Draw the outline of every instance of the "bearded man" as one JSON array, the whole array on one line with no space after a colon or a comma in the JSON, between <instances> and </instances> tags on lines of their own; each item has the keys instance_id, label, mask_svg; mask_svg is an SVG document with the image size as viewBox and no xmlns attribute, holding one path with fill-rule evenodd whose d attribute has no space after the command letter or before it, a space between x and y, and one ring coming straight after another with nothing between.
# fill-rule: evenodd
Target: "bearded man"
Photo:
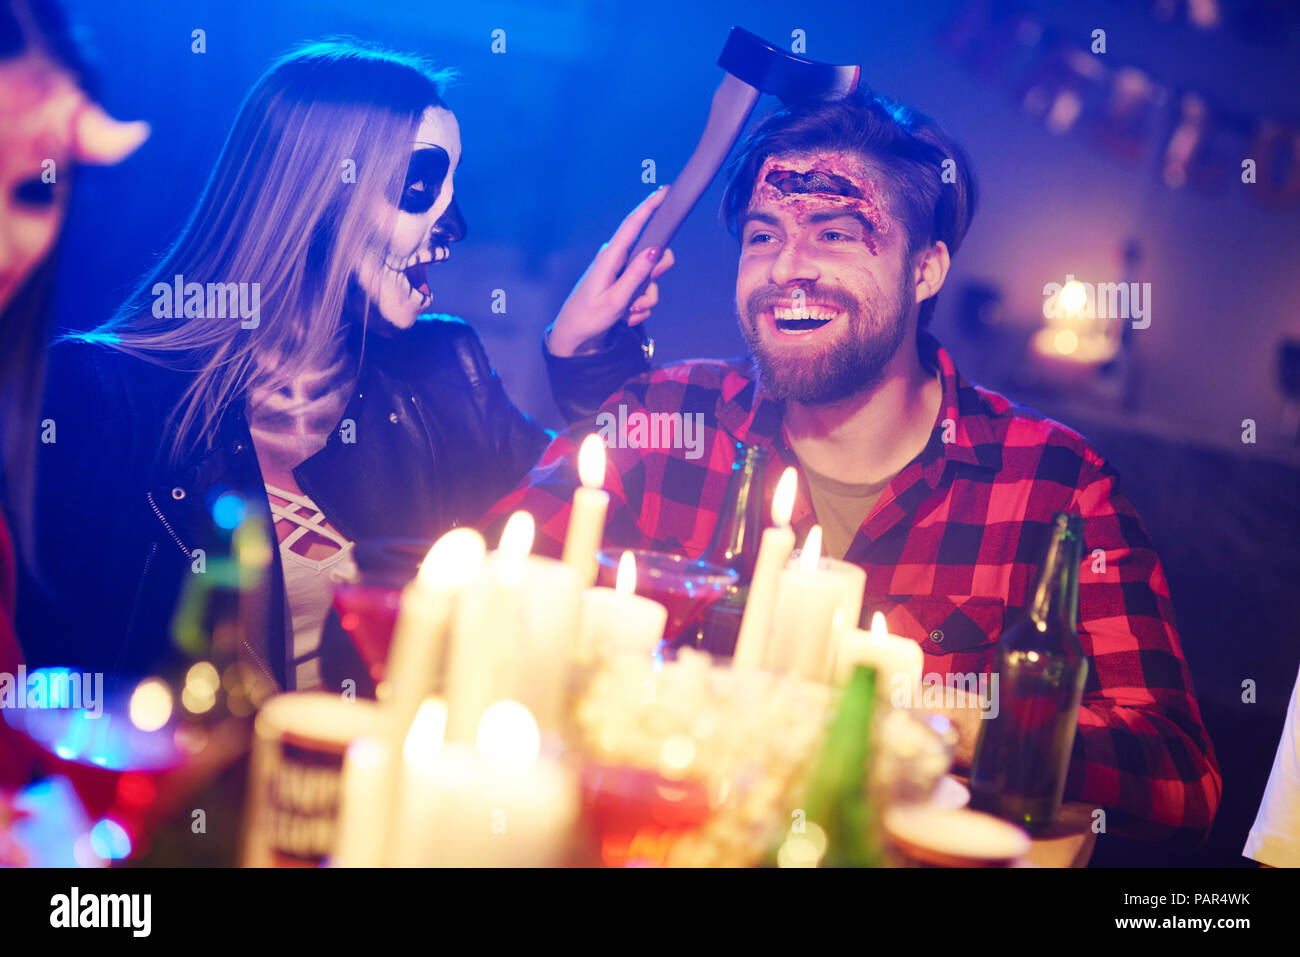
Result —
<instances>
[{"instance_id":1,"label":"bearded man","mask_svg":"<svg viewBox=\"0 0 1300 957\"><path fill-rule=\"evenodd\" d=\"M1222 793L1220 773L1195 700L1163 570L1138 516L1119 490L1117 474L1079 433L965 380L926 326L975 209L975 180L966 154L925 115L877 96L861 92L846 99L781 110L760 123L729 170L722 217L740 242L735 304L750 359L675 363L633 379L601 408L626 422L638 414L703 414L703 455L675 442L644 449L610 442L605 487L611 496L604 543L701 555L715 527L737 443L768 448L767 495L786 466L796 466L801 484L793 524L800 541L817 522L830 555L861 565L868 575L863 615L884 611L891 632L919 642L927 676L987 673L999 634L1023 612L1054 513L1062 511L1083 517L1085 559L1080 567L1078 637L1089 666L1064 796L1107 810L1107 830L1126 837L1203 842ZM537 521L537 550L559 555L577 478L577 427L557 438L523 483L488 514L488 535L515 509L527 509ZM969 767L980 730L980 710L967 704L946 710L960 734L955 763ZM564 350L597 347L563 342Z\"/></svg>"}]
</instances>

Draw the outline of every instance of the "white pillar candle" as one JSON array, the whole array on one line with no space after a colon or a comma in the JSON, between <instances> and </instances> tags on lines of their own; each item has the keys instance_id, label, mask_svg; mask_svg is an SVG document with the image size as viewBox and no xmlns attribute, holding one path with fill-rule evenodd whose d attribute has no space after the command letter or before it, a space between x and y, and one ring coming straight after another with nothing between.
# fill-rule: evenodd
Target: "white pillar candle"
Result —
<instances>
[{"instance_id":1,"label":"white pillar candle","mask_svg":"<svg viewBox=\"0 0 1300 957\"><path fill-rule=\"evenodd\" d=\"M396 809L387 858L394 866L403 867L433 866L436 862L436 850L439 837L438 812L434 799L439 785L439 758L444 746L447 711L442 701L428 698L420 707L407 735L402 749L400 778L396 792Z\"/></svg>"},{"instance_id":2,"label":"white pillar candle","mask_svg":"<svg viewBox=\"0 0 1300 957\"><path fill-rule=\"evenodd\" d=\"M569 673L578 647L583 586L580 576L572 567L553 559L529 555L525 561L520 585L521 631L501 648L499 654L515 656L518 660L513 685L502 688L498 698L511 698L526 704L543 729L559 731L565 703Z\"/></svg>"},{"instance_id":3,"label":"white pillar candle","mask_svg":"<svg viewBox=\"0 0 1300 957\"><path fill-rule=\"evenodd\" d=\"M579 474L582 485L575 492L564 547L562 561L577 570L584 588L595 584L598 570L596 554L601 546L610 495L603 490L606 462L605 446L599 434L593 432L584 439L579 452Z\"/></svg>"},{"instance_id":4,"label":"white pillar candle","mask_svg":"<svg viewBox=\"0 0 1300 957\"><path fill-rule=\"evenodd\" d=\"M626 550L621 557L615 588L593 587L583 591L578 659L586 664L603 655L626 653L645 656L647 664L664 635L668 614L665 606L649 598L635 594L636 572L634 556Z\"/></svg>"},{"instance_id":5,"label":"white pillar candle","mask_svg":"<svg viewBox=\"0 0 1300 957\"><path fill-rule=\"evenodd\" d=\"M472 529L458 528L446 533L435 543L421 565L416 578L403 589L400 608L379 697L385 706L393 712L400 737L392 744L395 753L400 750L407 730L421 702L430 695L440 691L446 664L445 660L455 595L481 569L486 549L481 535Z\"/></svg>"},{"instance_id":6,"label":"white pillar candle","mask_svg":"<svg viewBox=\"0 0 1300 957\"><path fill-rule=\"evenodd\" d=\"M535 530L531 515L522 511L514 513L507 522L497 551L484 562L481 572L466 584L456 604L448 662L445 695L447 706L447 740L471 743L483 710L494 700L510 696L516 686L520 661L519 647L524 637L524 605L522 581Z\"/></svg>"},{"instance_id":7,"label":"white pillar candle","mask_svg":"<svg viewBox=\"0 0 1300 957\"><path fill-rule=\"evenodd\" d=\"M338 828L331 864L337 867L376 867L385 865L389 838L388 827L391 821L391 796L396 780L392 772L392 750L389 742L379 737L362 737L352 742L346 752L341 778Z\"/></svg>"},{"instance_id":8,"label":"white pillar candle","mask_svg":"<svg viewBox=\"0 0 1300 957\"><path fill-rule=\"evenodd\" d=\"M818 565L819 570L834 577L840 592L839 613L837 619L837 628L841 630L859 627L866 585L866 571L859 565L829 557L823 556Z\"/></svg>"},{"instance_id":9,"label":"white pillar candle","mask_svg":"<svg viewBox=\"0 0 1300 957\"><path fill-rule=\"evenodd\" d=\"M774 494L772 509L773 527L766 528L762 536L733 658L733 665L744 668L761 668L766 657L766 646L770 629L779 575L794 547L795 539L790 523L797 486L797 472L792 466L784 471Z\"/></svg>"},{"instance_id":10,"label":"white pillar candle","mask_svg":"<svg viewBox=\"0 0 1300 957\"><path fill-rule=\"evenodd\" d=\"M919 644L907 638L888 634L884 615L878 611L872 615L872 626L869 632L856 628L842 632L836 659L836 680L840 683L846 682L856 664L864 664L877 668L877 688L879 696L889 701L896 691L911 705L919 703L919 693L924 661L924 654Z\"/></svg>"},{"instance_id":11,"label":"white pillar candle","mask_svg":"<svg viewBox=\"0 0 1300 957\"><path fill-rule=\"evenodd\" d=\"M779 576L771 634L764 663L767 670L790 675L809 681L825 682L830 679L835 631L842 604L843 592L840 581L832 574L818 570L821 548L821 527L813 526L796 567L783 569Z\"/></svg>"},{"instance_id":12,"label":"white pillar candle","mask_svg":"<svg viewBox=\"0 0 1300 957\"><path fill-rule=\"evenodd\" d=\"M552 866L562 861L577 813L577 795L572 779L557 762L539 757L540 737L536 723L527 709L514 701L497 701L485 711L476 734L476 746L453 742L436 747L436 729L414 727L408 743L403 784L402 846L396 862L404 866Z\"/></svg>"}]
</instances>

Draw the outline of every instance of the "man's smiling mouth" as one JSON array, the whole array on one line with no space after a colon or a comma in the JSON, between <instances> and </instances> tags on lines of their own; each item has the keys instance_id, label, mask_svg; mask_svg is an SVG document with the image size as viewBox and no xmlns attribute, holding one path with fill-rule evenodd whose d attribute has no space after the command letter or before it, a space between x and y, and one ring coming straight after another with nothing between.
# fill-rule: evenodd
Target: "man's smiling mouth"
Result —
<instances>
[{"instance_id":1,"label":"man's smiling mouth","mask_svg":"<svg viewBox=\"0 0 1300 957\"><path fill-rule=\"evenodd\" d=\"M796 336L811 333L828 325L843 314L842 310L834 306L811 303L798 306L774 306L769 310L776 330L779 334Z\"/></svg>"}]
</instances>

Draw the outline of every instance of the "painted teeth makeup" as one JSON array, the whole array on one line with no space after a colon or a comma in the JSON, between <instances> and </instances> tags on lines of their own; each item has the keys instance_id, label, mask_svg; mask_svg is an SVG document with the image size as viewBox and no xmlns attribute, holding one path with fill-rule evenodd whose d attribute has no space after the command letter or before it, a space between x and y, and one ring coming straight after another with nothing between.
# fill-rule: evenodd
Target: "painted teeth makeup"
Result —
<instances>
[{"instance_id":1,"label":"painted teeth makeup","mask_svg":"<svg viewBox=\"0 0 1300 957\"><path fill-rule=\"evenodd\" d=\"M412 144L406 146L406 168L401 192L390 199L377 198L370 213L373 233L369 246L354 270L357 283L385 321L397 329L409 329L432 301L429 270L434 263L446 260L448 254L437 250L464 236L464 228L454 203L453 175L460 158L459 133L454 116L443 107L429 107L424 113ZM450 231L444 223L454 223L457 228Z\"/></svg>"}]
</instances>

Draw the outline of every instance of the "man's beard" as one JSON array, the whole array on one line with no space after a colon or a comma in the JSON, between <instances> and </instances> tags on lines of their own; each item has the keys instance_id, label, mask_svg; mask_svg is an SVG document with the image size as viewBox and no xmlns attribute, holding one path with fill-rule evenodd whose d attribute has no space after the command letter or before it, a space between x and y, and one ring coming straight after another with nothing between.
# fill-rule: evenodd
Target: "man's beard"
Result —
<instances>
[{"instance_id":1,"label":"man's beard","mask_svg":"<svg viewBox=\"0 0 1300 957\"><path fill-rule=\"evenodd\" d=\"M858 300L839 288L816 286L806 291L805 302L834 305L844 312L844 317L832 321L848 324L836 340L815 351L806 347L782 350L762 341L757 320L763 311L791 298L789 294L769 285L756 290L747 297L739 324L755 361L762 385L775 397L812 405L836 402L875 388L883 380L885 369L904 342L906 280L901 278L894 294L864 315Z\"/></svg>"}]
</instances>

